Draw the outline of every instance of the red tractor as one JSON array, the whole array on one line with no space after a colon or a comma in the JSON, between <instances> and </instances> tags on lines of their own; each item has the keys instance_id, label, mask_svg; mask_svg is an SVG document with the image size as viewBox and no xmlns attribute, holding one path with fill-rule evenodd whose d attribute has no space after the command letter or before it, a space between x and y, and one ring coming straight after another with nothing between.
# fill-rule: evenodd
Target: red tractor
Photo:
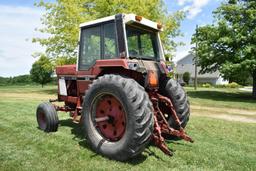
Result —
<instances>
[{"instance_id":1,"label":"red tractor","mask_svg":"<svg viewBox=\"0 0 256 171\"><path fill-rule=\"evenodd\" d=\"M80 25L80 32L79 49L77 65L66 65L57 67L56 72L58 80L58 98L47 103L43 103L38 106L36 114L39 128L46 132L53 132L58 130L58 118L57 111L62 111L69 112L74 122L81 123L86 140L94 151L112 159L123 161L140 154L151 140L166 154L172 155L165 142L164 138L177 137L192 142L192 139L185 133L184 129L189 119L190 112L188 98L182 86L174 80L167 77L168 73L168 68L165 63L164 54L159 34L162 29L162 25L133 14L119 14L84 23ZM64 102L64 106L53 105L55 101Z\"/></svg>"}]
</instances>

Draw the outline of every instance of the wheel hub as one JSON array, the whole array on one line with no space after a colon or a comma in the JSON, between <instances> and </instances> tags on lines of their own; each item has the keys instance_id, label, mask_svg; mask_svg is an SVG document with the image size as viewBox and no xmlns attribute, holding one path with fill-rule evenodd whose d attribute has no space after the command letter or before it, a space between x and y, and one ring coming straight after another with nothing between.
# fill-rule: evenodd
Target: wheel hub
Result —
<instances>
[{"instance_id":1,"label":"wheel hub","mask_svg":"<svg viewBox=\"0 0 256 171\"><path fill-rule=\"evenodd\" d=\"M46 127L46 118L44 113L42 112L41 111L38 115L38 118L39 126L41 129L45 129Z\"/></svg>"},{"instance_id":2,"label":"wheel hub","mask_svg":"<svg viewBox=\"0 0 256 171\"><path fill-rule=\"evenodd\" d=\"M95 126L100 134L110 141L116 141L120 140L123 136L125 131L126 125L126 117L125 112L122 105L119 100L112 95L105 95L96 100L96 112L94 120Z\"/></svg>"}]
</instances>

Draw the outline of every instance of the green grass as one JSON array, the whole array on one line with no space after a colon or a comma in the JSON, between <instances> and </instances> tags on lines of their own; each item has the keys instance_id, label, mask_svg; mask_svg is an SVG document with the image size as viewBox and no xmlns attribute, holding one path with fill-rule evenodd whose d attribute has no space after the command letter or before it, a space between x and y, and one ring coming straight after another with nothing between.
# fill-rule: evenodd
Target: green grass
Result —
<instances>
[{"instance_id":1,"label":"green grass","mask_svg":"<svg viewBox=\"0 0 256 171\"><path fill-rule=\"evenodd\" d=\"M0 87L0 170L86 170L184 170L256 170L256 124L249 123L233 122L215 119L192 116L186 130L196 140L193 144L182 141L172 141L168 142L168 146L175 151L174 157L169 157L163 154L158 148L151 146L145 150L142 154L136 158L124 163L111 160L98 155L90 149L82 135L80 127L70 121L67 113L60 113L60 126L58 132L47 134L38 129L35 116L35 111L37 106L40 102L45 101L49 98L54 98L56 89L54 86L43 88L32 86L21 87L17 86L10 87ZM198 95L194 91L189 89L188 92L192 105L198 105L199 104L213 106L229 107L231 106L246 109L255 110L255 101L244 99L239 105L237 99L241 92L232 92L233 90L226 90L228 94L220 92L224 90L201 90L199 90ZM212 94L207 98L208 91Z\"/></svg>"},{"instance_id":2,"label":"green grass","mask_svg":"<svg viewBox=\"0 0 256 171\"><path fill-rule=\"evenodd\" d=\"M189 96L191 104L194 105L201 105L215 107L216 107L236 108L252 110L256 110L256 99L253 99L251 93L238 90L238 89L218 88L200 88L196 91L191 87L187 87L185 88Z\"/></svg>"}]
</instances>

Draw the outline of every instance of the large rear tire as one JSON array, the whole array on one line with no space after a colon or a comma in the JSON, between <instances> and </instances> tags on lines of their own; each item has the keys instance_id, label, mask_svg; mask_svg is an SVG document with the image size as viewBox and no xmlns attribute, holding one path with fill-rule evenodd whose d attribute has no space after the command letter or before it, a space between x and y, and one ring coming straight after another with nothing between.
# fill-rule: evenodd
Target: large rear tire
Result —
<instances>
[{"instance_id":1,"label":"large rear tire","mask_svg":"<svg viewBox=\"0 0 256 171\"><path fill-rule=\"evenodd\" d=\"M141 153L150 141L153 130L153 108L148 96L143 87L138 84L135 80L117 75L104 75L95 80L87 91L83 105L83 110L82 123L87 141L93 150L109 158L121 161L124 161Z\"/></svg>"},{"instance_id":2,"label":"large rear tire","mask_svg":"<svg viewBox=\"0 0 256 171\"><path fill-rule=\"evenodd\" d=\"M171 100L173 104L178 117L180 119L182 127L185 128L189 120L190 112L190 105L185 91L181 85L176 81L172 79L166 79L164 83L160 89L161 94L167 97ZM177 129L179 129L178 125L175 122L171 116L170 111L165 109L164 105L161 105L160 107L163 112L169 115L167 117L170 127Z\"/></svg>"}]
</instances>

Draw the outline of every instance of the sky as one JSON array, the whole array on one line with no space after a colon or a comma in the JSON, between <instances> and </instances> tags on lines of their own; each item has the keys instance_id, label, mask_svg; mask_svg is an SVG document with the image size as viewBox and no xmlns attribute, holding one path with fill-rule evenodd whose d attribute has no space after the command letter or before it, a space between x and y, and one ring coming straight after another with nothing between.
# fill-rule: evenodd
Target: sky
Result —
<instances>
[{"instance_id":1,"label":"sky","mask_svg":"<svg viewBox=\"0 0 256 171\"><path fill-rule=\"evenodd\" d=\"M36 43L32 43L32 37L45 37L34 28L41 28L41 23L40 18L44 12L43 10L34 6L34 2L39 0L0 0L0 70L0 75L5 77L29 74L29 72L33 63L36 59L31 56L35 52L43 52L45 49ZM200 26L212 23L213 19L212 15L212 11L216 9L220 4L222 0L164 0L167 6L169 14L178 10L182 10L186 11L186 17L181 24L181 31L184 35L184 37L179 37L174 40L185 42L185 46L178 47L175 55L174 62L188 54L192 46L190 43L191 41L191 37L195 31L196 25ZM47 0L52 1L54 0Z\"/></svg>"},{"instance_id":2,"label":"sky","mask_svg":"<svg viewBox=\"0 0 256 171\"><path fill-rule=\"evenodd\" d=\"M184 42L185 44L186 45L177 47L176 53L174 54L175 56L173 60L174 62L186 56L194 45L191 45L191 38L194 33L195 33L196 25L201 26L203 26L207 24L211 24L213 21L213 17L212 13L215 9L219 7L222 1L223 0L169 0L165 0L166 5L167 3L168 12L172 13L178 10L182 10L186 12L186 17L181 23L181 27L180 29L183 34L183 37L178 37L174 40Z\"/></svg>"}]
</instances>

